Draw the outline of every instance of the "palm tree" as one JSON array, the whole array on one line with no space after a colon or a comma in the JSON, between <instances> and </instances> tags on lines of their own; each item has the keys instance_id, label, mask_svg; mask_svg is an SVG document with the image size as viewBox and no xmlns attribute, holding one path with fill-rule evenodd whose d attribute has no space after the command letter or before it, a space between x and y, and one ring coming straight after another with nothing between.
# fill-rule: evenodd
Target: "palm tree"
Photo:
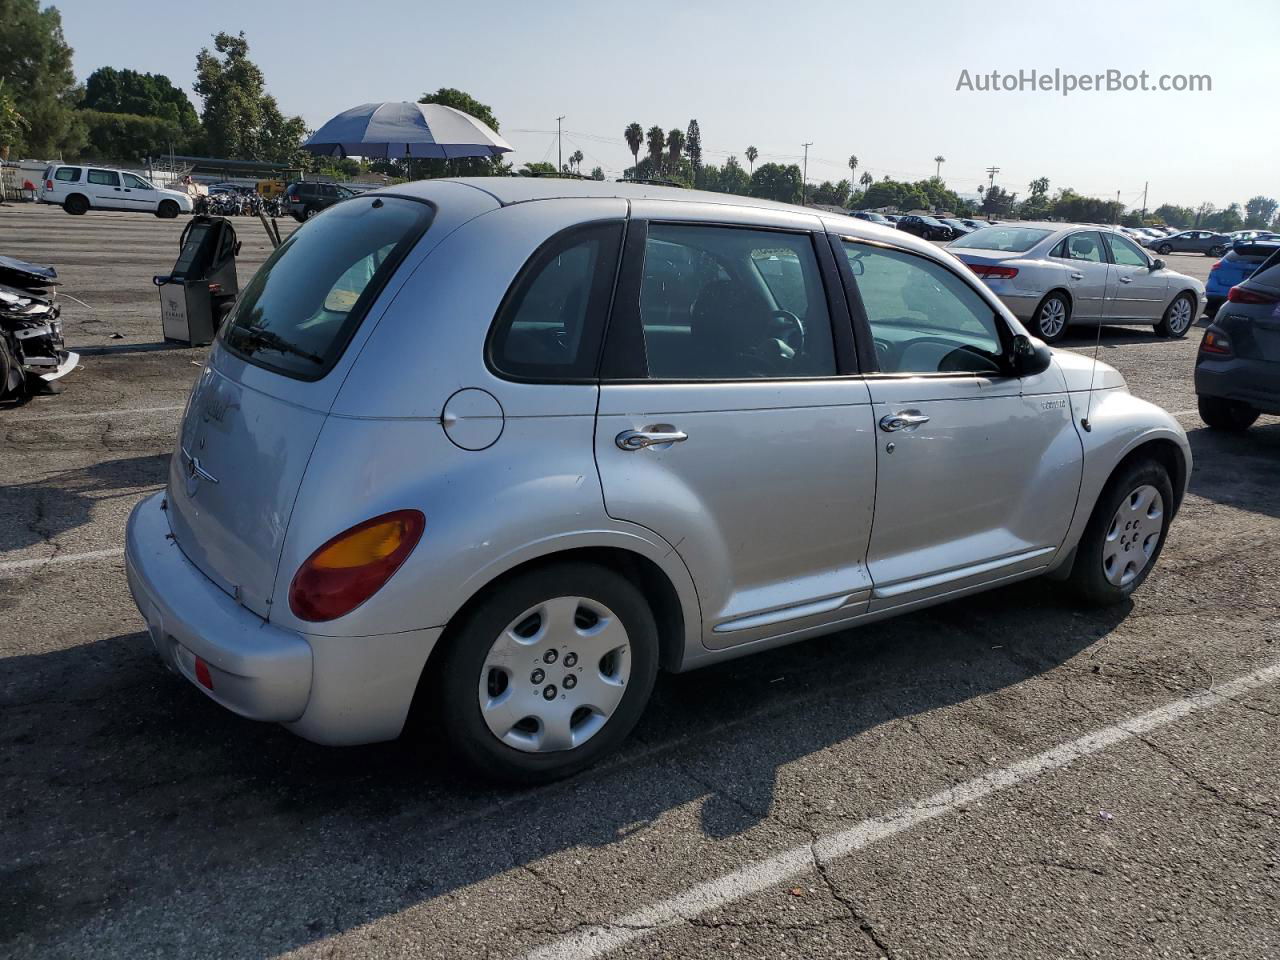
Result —
<instances>
[{"instance_id":1,"label":"palm tree","mask_svg":"<svg viewBox=\"0 0 1280 960\"><path fill-rule=\"evenodd\" d=\"M669 170L673 174L679 171L681 157L685 141L685 133L679 129L672 129L667 135L667 151Z\"/></svg>"},{"instance_id":2,"label":"palm tree","mask_svg":"<svg viewBox=\"0 0 1280 960\"><path fill-rule=\"evenodd\" d=\"M580 173L580 166L584 156L581 150L577 150L569 157L569 162L576 172Z\"/></svg>"},{"instance_id":3,"label":"palm tree","mask_svg":"<svg viewBox=\"0 0 1280 960\"><path fill-rule=\"evenodd\" d=\"M858 159L856 155L851 155L848 159L848 165L851 171L851 178L855 175L858 164Z\"/></svg>"},{"instance_id":4,"label":"palm tree","mask_svg":"<svg viewBox=\"0 0 1280 960\"><path fill-rule=\"evenodd\" d=\"M874 177L867 171L864 172L859 181L863 188L864 192L874 181Z\"/></svg>"},{"instance_id":5,"label":"palm tree","mask_svg":"<svg viewBox=\"0 0 1280 960\"><path fill-rule=\"evenodd\" d=\"M755 146L748 146L745 152L745 155L749 164L749 174L753 173L753 165L758 156L758 152Z\"/></svg>"},{"instance_id":6,"label":"palm tree","mask_svg":"<svg viewBox=\"0 0 1280 960\"><path fill-rule=\"evenodd\" d=\"M647 144L655 175L661 173L665 144L665 134L661 127L655 125L648 130L647 137Z\"/></svg>"},{"instance_id":7,"label":"palm tree","mask_svg":"<svg viewBox=\"0 0 1280 960\"><path fill-rule=\"evenodd\" d=\"M936 165L936 173L935 175L936 179L941 179L940 174L940 166L945 162L946 158L940 154L933 158Z\"/></svg>"},{"instance_id":8,"label":"palm tree","mask_svg":"<svg viewBox=\"0 0 1280 960\"><path fill-rule=\"evenodd\" d=\"M634 163L638 168L638 154L644 140L644 134L643 129L640 124L636 122L632 122L624 129L624 136L628 146L633 154Z\"/></svg>"}]
</instances>

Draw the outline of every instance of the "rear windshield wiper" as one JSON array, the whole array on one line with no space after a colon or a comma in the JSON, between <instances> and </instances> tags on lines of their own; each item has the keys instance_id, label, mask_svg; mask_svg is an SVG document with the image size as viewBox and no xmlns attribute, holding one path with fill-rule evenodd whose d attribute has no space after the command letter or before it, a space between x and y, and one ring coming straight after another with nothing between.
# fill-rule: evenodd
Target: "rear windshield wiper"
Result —
<instances>
[{"instance_id":1,"label":"rear windshield wiper","mask_svg":"<svg viewBox=\"0 0 1280 960\"><path fill-rule=\"evenodd\" d=\"M237 339L237 344L249 354L253 353L255 349L267 349L289 354L293 354L321 365L325 362L323 358L298 347L274 332L260 327L232 327L231 332Z\"/></svg>"}]
</instances>

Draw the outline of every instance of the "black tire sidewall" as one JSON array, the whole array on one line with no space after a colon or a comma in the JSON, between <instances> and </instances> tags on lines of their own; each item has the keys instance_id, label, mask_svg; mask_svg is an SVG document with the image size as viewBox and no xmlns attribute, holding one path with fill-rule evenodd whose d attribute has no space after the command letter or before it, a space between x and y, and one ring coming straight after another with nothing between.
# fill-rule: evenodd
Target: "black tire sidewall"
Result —
<instances>
[{"instance_id":1,"label":"black tire sidewall","mask_svg":"<svg viewBox=\"0 0 1280 960\"><path fill-rule=\"evenodd\" d=\"M72 215L83 215L89 208L88 201L82 196L77 194L68 197L64 204L64 211Z\"/></svg>"},{"instance_id":2,"label":"black tire sidewall","mask_svg":"<svg viewBox=\"0 0 1280 960\"><path fill-rule=\"evenodd\" d=\"M1089 605L1108 606L1123 602L1140 587L1159 561L1167 541L1175 503L1172 481L1163 465L1152 459L1142 459L1128 465L1110 479L1098 499L1077 549L1071 577L1080 598ZM1108 528L1122 502L1137 488L1148 484L1155 487L1161 494L1163 505L1161 537L1154 553L1145 567L1131 583L1122 587L1109 583L1102 570L1102 549Z\"/></svg>"},{"instance_id":3,"label":"black tire sidewall","mask_svg":"<svg viewBox=\"0 0 1280 960\"><path fill-rule=\"evenodd\" d=\"M1180 339L1186 337L1195 322L1195 312L1196 304L1191 295L1184 292L1176 296L1170 303L1156 327L1156 333L1162 337ZM1174 307L1181 300L1191 301L1192 318L1185 329L1179 332L1174 331L1170 323L1170 315Z\"/></svg>"},{"instance_id":4,"label":"black tire sidewall","mask_svg":"<svg viewBox=\"0 0 1280 960\"><path fill-rule=\"evenodd\" d=\"M1212 429L1236 433L1244 432L1259 418L1260 411L1239 402L1211 396L1197 396L1199 414L1203 422Z\"/></svg>"},{"instance_id":5,"label":"black tire sidewall","mask_svg":"<svg viewBox=\"0 0 1280 960\"><path fill-rule=\"evenodd\" d=\"M173 219L177 217L180 211L176 202L171 200L164 200L159 205L157 209L157 217L164 219Z\"/></svg>"},{"instance_id":6,"label":"black tire sidewall","mask_svg":"<svg viewBox=\"0 0 1280 960\"><path fill-rule=\"evenodd\" d=\"M446 745L467 769L485 779L525 785L546 782L574 774L617 749L642 715L656 679L659 658L657 629L652 612L640 591L621 575L602 566L580 563L560 563L519 575L486 592L456 624L451 624L442 642L446 646L434 667L434 696ZM541 601L571 594L599 601L615 613L626 627L630 644L630 677L622 700L604 727L577 749L542 754L524 752L503 744L491 733L481 714L477 694L481 672L491 644L518 615Z\"/></svg>"},{"instance_id":7,"label":"black tire sidewall","mask_svg":"<svg viewBox=\"0 0 1280 960\"><path fill-rule=\"evenodd\" d=\"M1071 306L1069 300L1061 293L1054 292L1045 296L1036 309L1031 320L1032 334L1046 343L1056 343L1065 337L1071 321ZM1051 337L1046 335L1041 327L1041 319L1045 306L1054 298L1062 303L1065 315L1065 320L1062 329L1055 335Z\"/></svg>"}]
</instances>

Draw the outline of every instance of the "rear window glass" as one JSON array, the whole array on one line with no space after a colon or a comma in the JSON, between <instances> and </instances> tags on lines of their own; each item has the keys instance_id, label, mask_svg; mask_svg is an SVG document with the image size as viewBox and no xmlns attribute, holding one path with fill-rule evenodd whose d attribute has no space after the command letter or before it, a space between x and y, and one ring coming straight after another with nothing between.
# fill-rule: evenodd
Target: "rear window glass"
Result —
<instances>
[{"instance_id":1,"label":"rear window glass","mask_svg":"<svg viewBox=\"0 0 1280 960\"><path fill-rule=\"evenodd\" d=\"M1026 252L1050 234L1051 230L1043 229L996 226L979 229L950 243L950 248L970 248L994 250L1008 252Z\"/></svg>"},{"instance_id":2,"label":"rear window glass","mask_svg":"<svg viewBox=\"0 0 1280 960\"><path fill-rule=\"evenodd\" d=\"M53 179L63 182L78 182L81 174L81 168L77 167L60 167L55 173Z\"/></svg>"},{"instance_id":3,"label":"rear window glass","mask_svg":"<svg viewBox=\"0 0 1280 960\"><path fill-rule=\"evenodd\" d=\"M391 197L381 197L339 205L295 231L261 268L244 291L224 329L223 342L233 352L255 364L299 379L312 380L322 377L337 361L377 294L405 255L429 225L433 208L421 202Z\"/></svg>"},{"instance_id":4,"label":"rear window glass","mask_svg":"<svg viewBox=\"0 0 1280 960\"><path fill-rule=\"evenodd\" d=\"M87 179L89 183L99 185L119 186L120 182L119 174L111 171L89 170Z\"/></svg>"}]
</instances>

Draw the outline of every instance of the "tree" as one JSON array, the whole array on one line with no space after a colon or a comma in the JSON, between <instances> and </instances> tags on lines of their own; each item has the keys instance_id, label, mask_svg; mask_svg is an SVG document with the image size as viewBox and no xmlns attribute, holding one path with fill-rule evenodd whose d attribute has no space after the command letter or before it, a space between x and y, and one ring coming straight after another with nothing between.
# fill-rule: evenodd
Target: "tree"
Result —
<instances>
[{"instance_id":1,"label":"tree","mask_svg":"<svg viewBox=\"0 0 1280 960\"><path fill-rule=\"evenodd\" d=\"M850 180L843 179L836 183L825 181L812 189L810 196L812 203L820 204L844 207L848 200L851 187Z\"/></svg>"},{"instance_id":2,"label":"tree","mask_svg":"<svg viewBox=\"0 0 1280 960\"><path fill-rule=\"evenodd\" d=\"M215 156L300 164L305 124L301 117L284 118L273 96L266 93L263 72L248 57L249 45L242 31L236 36L221 31L214 38L215 53L204 47L197 56L195 91L204 101L202 120L206 132L208 148Z\"/></svg>"},{"instance_id":3,"label":"tree","mask_svg":"<svg viewBox=\"0 0 1280 960\"><path fill-rule=\"evenodd\" d=\"M137 72L131 69L118 70L110 66L97 69L87 79L81 108L111 114L126 114L167 121L180 127L187 136L195 136L199 129L199 118L189 97L164 75Z\"/></svg>"},{"instance_id":4,"label":"tree","mask_svg":"<svg viewBox=\"0 0 1280 960\"><path fill-rule=\"evenodd\" d=\"M459 176L486 176L499 175L510 168L500 157L474 157L470 158L415 160L413 164L418 177L429 178L454 175ZM448 106L476 118L496 132L500 129L498 121L491 108L460 89L443 87L432 93L425 93L418 99L418 103Z\"/></svg>"},{"instance_id":5,"label":"tree","mask_svg":"<svg viewBox=\"0 0 1280 960\"><path fill-rule=\"evenodd\" d=\"M851 173L851 178L855 176L859 161L857 155L850 155L847 162Z\"/></svg>"},{"instance_id":6,"label":"tree","mask_svg":"<svg viewBox=\"0 0 1280 960\"><path fill-rule=\"evenodd\" d=\"M1154 219L1169 226L1179 228L1186 228L1194 221L1196 214L1192 208L1186 207L1181 207L1171 204L1163 204L1153 212Z\"/></svg>"},{"instance_id":7,"label":"tree","mask_svg":"<svg viewBox=\"0 0 1280 960\"><path fill-rule=\"evenodd\" d=\"M992 214L1006 214L1011 211L1016 200L1016 193L1011 193L998 186L992 185L985 192L980 209L983 213Z\"/></svg>"},{"instance_id":8,"label":"tree","mask_svg":"<svg viewBox=\"0 0 1280 960\"><path fill-rule=\"evenodd\" d=\"M632 152L635 165L639 165L639 152L644 140L644 131L640 124L636 122L632 122L624 129L624 137L630 150Z\"/></svg>"},{"instance_id":9,"label":"tree","mask_svg":"<svg viewBox=\"0 0 1280 960\"><path fill-rule=\"evenodd\" d=\"M649 156L656 174L661 174L665 143L665 134L661 127L655 125L648 130L647 137Z\"/></svg>"},{"instance_id":10,"label":"tree","mask_svg":"<svg viewBox=\"0 0 1280 960\"><path fill-rule=\"evenodd\" d=\"M1279 205L1275 199L1260 195L1250 199L1245 205L1246 220L1245 227L1252 229L1264 228L1275 218Z\"/></svg>"},{"instance_id":11,"label":"tree","mask_svg":"<svg viewBox=\"0 0 1280 960\"><path fill-rule=\"evenodd\" d=\"M667 166L672 175L676 175L680 170L681 162L685 140L683 131L676 129L671 129L667 135L666 143L667 147Z\"/></svg>"},{"instance_id":12,"label":"tree","mask_svg":"<svg viewBox=\"0 0 1280 960\"><path fill-rule=\"evenodd\" d=\"M758 151L755 146L751 145L746 148L745 155L748 161L749 167L748 171L749 175L753 174L754 167L754 163L758 156Z\"/></svg>"},{"instance_id":13,"label":"tree","mask_svg":"<svg viewBox=\"0 0 1280 960\"><path fill-rule=\"evenodd\" d=\"M605 175L603 170L600 166L596 166L591 170L590 179L597 181L601 181L605 180Z\"/></svg>"},{"instance_id":14,"label":"tree","mask_svg":"<svg viewBox=\"0 0 1280 960\"><path fill-rule=\"evenodd\" d=\"M18 156L53 157L62 152L75 154L83 143L84 131L73 110L81 95L72 69L72 50L65 41L59 11L53 7L40 8L39 0L0 0L0 80L4 81L13 109L23 117L23 124L11 133L11 148Z\"/></svg>"},{"instance_id":15,"label":"tree","mask_svg":"<svg viewBox=\"0 0 1280 960\"><path fill-rule=\"evenodd\" d=\"M172 145L177 149L185 149L186 134L179 124L164 118L127 113L114 113L83 109L79 115L87 134L87 154L101 161L138 161L165 151Z\"/></svg>"},{"instance_id":16,"label":"tree","mask_svg":"<svg viewBox=\"0 0 1280 960\"><path fill-rule=\"evenodd\" d=\"M569 167L580 174L580 165L584 157L584 156L581 150L576 150L569 156Z\"/></svg>"},{"instance_id":17,"label":"tree","mask_svg":"<svg viewBox=\"0 0 1280 960\"><path fill-rule=\"evenodd\" d=\"M548 176L554 176L557 172L554 165L548 162L538 162L536 163L526 162L518 172L519 176L527 177Z\"/></svg>"},{"instance_id":18,"label":"tree","mask_svg":"<svg viewBox=\"0 0 1280 960\"><path fill-rule=\"evenodd\" d=\"M702 156L702 148L699 123L696 119L691 119L688 125L685 137L685 154L691 165L693 186L701 186Z\"/></svg>"},{"instance_id":19,"label":"tree","mask_svg":"<svg viewBox=\"0 0 1280 960\"><path fill-rule=\"evenodd\" d=\"M1050 205L1051 216L1058 220L1092 223L1117 223L1125 208L1119 202L1080 195L1070 187L1060 190Z\"/></svg>"},{"instance_id":20,"label":"tree","mask_svg":"<svg viewBox=\"0 0 1280 960\"><path fill-rule=\"evenodd\" d=\"M755 197L793 203L800 200L802 188L802 174L799 166L793 164L786 166L776 163L766 163L752 173L750 180L750 195Z\"/></svg>"},{"instance_id":21,"label":"tree","mask_svg":"<svg viewBox=\"0 0 1280 960\"><path fill-rule=\"evenodd\" d=\"M859 181L863 188L864 194L867 188L874 182L873 176L865 170Z\"/></svg>"},{"instance_id":22,"label":"tree","mask_svg":"<svg viewBox=\"0 0 1280 960\"><path fill-rule=\"evenodd\" d=\"M941 165L946 162L946 158L940 154L933 157L936 167L935 177L941 180L940 171Z\"/></svg>"},{"instance_id":23,"label":"tree","mask_svg":"<svg viewBox=\"0 0 1280 960\"><path fill-rule=\"evenodd\" d=\"M17 109L12 99L5 91L5 81L0 78L0 160L7 160L10 150L10 145L17 142L29 125L24 117Z\"/></svg>"}]
</instances>

